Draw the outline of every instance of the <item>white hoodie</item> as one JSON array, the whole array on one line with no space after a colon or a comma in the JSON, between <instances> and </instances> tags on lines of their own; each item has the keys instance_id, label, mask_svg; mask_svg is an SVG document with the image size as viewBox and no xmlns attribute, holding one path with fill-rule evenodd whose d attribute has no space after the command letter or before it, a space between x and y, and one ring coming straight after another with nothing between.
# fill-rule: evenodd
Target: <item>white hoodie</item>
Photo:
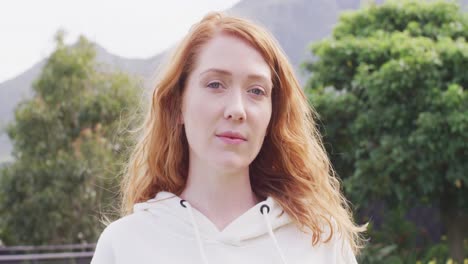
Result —
<instances>
[{"instance_id":1,"label":"white hoodie","mask_svg":"<svg viewBox=\"0 0 468 264\"><path fill-rule=\"evenodd\" d=\"M131 264L186 263L215 264L266 263L270 264L277 263L299 264L306 263L325 263L329 264L338 263L357 263L348 243L335 234L329 243L320 243L315 246L311 244L312 235L299 230L285 212L281 217L277 217L282 211L280 205L271 197L255 205L233 221L221 231L205 216L186 201L169 192L159 192L155 198L143 203L135 204L133 214L124 217L108 225L99 238L91 264ZM262 207L264 214L260 213Z\"/></svg>"}]
</instances>

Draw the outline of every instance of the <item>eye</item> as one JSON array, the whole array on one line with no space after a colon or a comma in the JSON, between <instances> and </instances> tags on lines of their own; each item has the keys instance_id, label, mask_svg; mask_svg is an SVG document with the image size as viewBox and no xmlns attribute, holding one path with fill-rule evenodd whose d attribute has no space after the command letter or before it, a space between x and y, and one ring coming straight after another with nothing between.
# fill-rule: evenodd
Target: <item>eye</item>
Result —
<instances>
[{"instance_id":1,"label":"eye","mask_svg":"<svg viewBox=\"0 0 468 264\"><path fill-rule=\"evenodd\" d=\"M262 89L258 88L254 88L254 89L249 90L256 95L266 95L266 94Z\"/></svg>"},{"instance_id":2,"label":"eye","mask_svg":"<svg viewBox=\"0 0 468 264\"><path fill-rule=\"evenodd\" d=\"M207 85L207 87L213 88L215 89L220 88L221 83L216 81L214 82L212 82Z\"/></svg>"}]
</instances>

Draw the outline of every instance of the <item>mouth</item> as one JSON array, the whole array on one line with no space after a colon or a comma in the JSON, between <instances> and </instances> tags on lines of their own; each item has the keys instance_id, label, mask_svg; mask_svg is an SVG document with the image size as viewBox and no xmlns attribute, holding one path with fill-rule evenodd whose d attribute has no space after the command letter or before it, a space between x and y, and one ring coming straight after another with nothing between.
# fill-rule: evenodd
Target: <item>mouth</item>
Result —
<instances>
[{"instance_id":1,"label":"mouth","mask_svg":"<svg viewBox=\"0 0 468 264\"><path fill-rule=\"evenodd\" d=\"M241 138L230 137L226 136L217 136L221 141L227 144L233 145L238 144L242 144L240 143L246 142L246 140Z\"/></svg>"},{"instance_id":2,"label":"mouth","mask_svg":"<svg viewBox=\"0 0 468 264\"><path fill-rule=\"evenodd\" d=\"M218 137L222 137L230 139L237 139L245 141L247 141L246 137L241 134L241 133L233 131L228 131L218 134L215 135Z\"/></svg>"},{"instance_id":3,"label":"mouth","mask_svg":"<svg viewBox=\"0 0 468 264\"><path fill-rule=\"evenodd\" d=\"M245 139L243 138L237 137L227 136L217 135L217 137L221 137L231 139L237 139L245 141Z\"/></svg>"},{"instance_id":4,"label":"mouth","mask_svg":"<svg viewBox=\"0 0 468 264\"><path fill-rule=\"evenodd\" d=\"M218 134L215 136L224 142L230 144L239 144L247 141L246 137L244 136L240 133L232 131L227 131L220 134Z\"/></svg>"}]
</instances>

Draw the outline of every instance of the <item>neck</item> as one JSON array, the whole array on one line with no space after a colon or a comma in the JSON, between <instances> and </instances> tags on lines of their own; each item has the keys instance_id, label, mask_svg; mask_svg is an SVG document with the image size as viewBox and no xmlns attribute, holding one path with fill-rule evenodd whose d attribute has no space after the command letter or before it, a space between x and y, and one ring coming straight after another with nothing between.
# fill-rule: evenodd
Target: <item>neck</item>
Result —
<instances>
[{"instance_id":1,"label":"neck","mask_svg":"<svg viewBox=\"0 0 468 264\"><path fill-rule=\"evenodd\" d=\"M180 196L183 199L187 200L192 206L203 214L209 219L221 230L243 213L261 201L252 190L250 182L249 171L248 167L236 170L229 171L225 169L213 167L207 164L195 164L191 163L189 166L188 176L186 186Z\"/></svg>"}]
</instances>

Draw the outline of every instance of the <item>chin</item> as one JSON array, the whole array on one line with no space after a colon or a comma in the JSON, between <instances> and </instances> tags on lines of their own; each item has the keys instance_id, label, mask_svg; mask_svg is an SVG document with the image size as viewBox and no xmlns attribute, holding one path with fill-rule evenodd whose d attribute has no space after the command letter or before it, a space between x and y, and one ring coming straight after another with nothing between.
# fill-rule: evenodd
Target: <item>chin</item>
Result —
<instances>
[{"instance_id":1,"label":"chin","mask_svg":"<svg viewBox=\"0 0 468 264\"><path fill-rule=\"evenodd\" d=\"M241 170L248 169L249 165L249 162L244 159L233 157L219 157L216 159L216 164L224 170L229 171L236 171Z\"/></svg>"}]
</instances>

